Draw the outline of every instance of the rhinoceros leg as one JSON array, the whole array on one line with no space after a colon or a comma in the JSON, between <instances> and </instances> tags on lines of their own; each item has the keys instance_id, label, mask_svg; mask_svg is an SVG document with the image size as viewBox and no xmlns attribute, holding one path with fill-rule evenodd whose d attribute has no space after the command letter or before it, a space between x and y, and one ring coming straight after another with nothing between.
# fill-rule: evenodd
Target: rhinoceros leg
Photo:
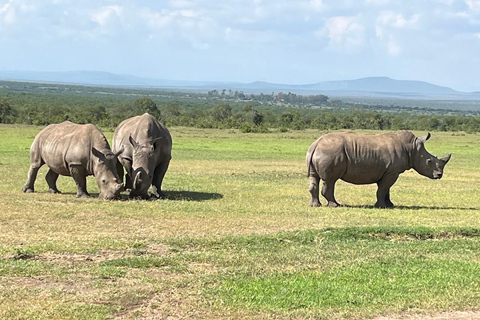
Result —
<instances>
[{"instance_id":1,"label":"rhinoceros leg","mask_svg":"<svg viewBox=\"0 0 480 320\"><path fill-rule=\"evenodd\" d=\"M23 192L29 193L34 192L34 185L37 175L39 168L40 167L37 167L31 166L29 170L26 183L22 189Z\"/></svg>"},{"instance_id":2,"label":"rhinoceros leg","mask_svg":"<svg viewBox=\"0 0 480 320\"><path fill-rule=\"evenodd\" d=\"M327 181L323 180L322 194L325 198L328 201L327 206L332 207L337 207L341 205L335 200L334 193L336 180Z\"/></svg>"},{"instance_id":3,"label":"rhinoceros leg","mask_svg":"<svg viewBox=\"0 0 480 320\"><path fill-rule=\"evenodd\" d=\"M59 174L50 169L47 173L45 178L49 187L48 193L61 193L57 188L56 183L59 176Z\"/></svg>"},{"instance_id":4,"label":"rhinoceros leg","mask_svg":"<svg viewBox=\"0 0 480 320\"><path fill-rule=\"evenodd\" d=\"M124 180L124 169L122 165L119 161L117 161L116 166L117 173L121 182L125 181ZM124 186L125 188L125 185Z\"/></svg>"},{"instance_id":5,"label":"rhinoceros leg","mask_svg":"<svg viewBox=\"0 0 480 320\"><path fill-rule=\"evenodd\" d=\"M170 160L161 163L157 166L154 172L154 175L152 185L152 197L154 197L158 199L162 199L167 197L166 196L161 190L162 183L167 170L168 169Z\"/></svg>"},{"instance_id":6,"label":"rhinoceros leg","mask_svg":"<svg viewBox=\"0 0 480 320\"><path fill-rule=\"evenodd\" d=\"M87 174L86 170L83 166L79 165L70 165L70 173L74 180L76 184L77 188L77 192L76 197L88 197L90 196L87 191L86 188L86 178Z\"/></svg>"},{"instance_id":7,"label":"rhinoceros leg","mask_svg":"<svg viewBox=\"0 0 480 320\"><path fill-rule=\"evenodd\" d=\"M124 167L126 172L125 177L125 191L129 191L133 189L133 179L132 175L133 173L132 166L130 162L124 162Z\"/></svg>"},{"instance_id":8,"label":"rhinoceros leg","mask_svg":"<svg viewBox=\"0 0 480 320\"><path fill-rule=\"evenodd\" d=\"M399 174L388 174L390 175L386 175L376 184L378 185L377 194L377 202L375 203L375 207L383 208L394 207L394 205L390 200L390 190L391 186L395 183L398 178Z\"/></svg>"},{"instance_id":9,"label":"rhinoceros leg","mask_svg":"<svg viewBox=\"0 0 480 320\"><path fill-rule=\"evenodd\" d=\"M30 193L34 192L34 185L38 172L40 168L44 163L44 162L41 158L35 159L32 158L32 162L29 170L26 183L22 189L23 192Z\"/></svg>"},{"instance_id":10,"label":"rhinoceros leg","mask_svg":"<svg viewBox=\"0 0 480 320\"><path fill-rule=\"evenodd\" d=\"M309 191L311 195L311 199L309 205L312 207L317 207L321 206L321 203L319 199L319 186L320 178L317 176L310 176L309 179Z\"/></svg>"},{"instance_id":11,"label":"rhinoceros leg","mask_svg":"<svg viewBox=\"0 0 480 320\"><path fill-rule=\"evenodd\" d=\"M394 207L394 204L391 202L390 197L390 190L389 190L386 196L385 201L387 207Z\"/></svg>"}]
</instances>

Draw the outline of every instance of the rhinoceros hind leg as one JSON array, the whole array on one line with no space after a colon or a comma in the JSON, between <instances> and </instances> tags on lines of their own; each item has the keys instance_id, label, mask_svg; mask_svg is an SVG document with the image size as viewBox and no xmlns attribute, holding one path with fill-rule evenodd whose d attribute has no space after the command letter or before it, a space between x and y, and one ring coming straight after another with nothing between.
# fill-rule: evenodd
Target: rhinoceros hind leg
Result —
<instances>
[{"instance_id":1,"label":"rhinoceros hind leg","mask_svg":"<svg viewBox=\"0 0 480 320\"><path fill-rule=\"evenodd\" d=\"M81 197L88 197L90 196L87 191L86 188L86 178L87 174L86 170L83 166L79 165L70 165L70 173L74 180L76 184L77 188L77 192L76 197L80 198Z\"/></svg>"},{"instance_id":2,"label":"rhinoceros hind leg","mask_svg":"<svg viewBox=\"0 0 480 320\"><path fill-rule=\"evenodd\" d=\"M328 202L327 205L329 207L337 207L341 205L336 201L334 194L336 180L332 181L324 181L323 184L322 190L322 194Z\"/></svg>"},{"instance_id":3,"label":"rhinoceros hind leg","mask_svg":"<svg viewBox=\"0 0 480 320\"><path fill-rule=\"evenodd\" d=\"M50 169L47 173L45 178L49 187L48 193L61 193L61 191L57 189L56 183L59 176L59 174Z\"/></svg>"},{"instance_id":4,"label":"rhinoceros hind leg","mask_svg":"<svg viewBox=\"0 0 480 320\"><path fill-rule=\"evenodd\" d=\"M23 192L28 193L33 193L34 191L34 185L38 172L40 168L44 163L44 162L40 160L38 164L33 164L31 165L28 173L27 180L23 188L22 189Z\"/></svg>"},{"instance_id":5,"label":"rhinoceros hind leg","mask_svg":"<svg viewBox=\"0 0 480 320\"><path fill-rule=\"evenodd\" d=\"M310 176L309 179L309 191L311 195L311 199L309 205L312 207L320 207L321 203L319 199L319 182L320 180L318 176Z\"/></svg>"}]
</instances>

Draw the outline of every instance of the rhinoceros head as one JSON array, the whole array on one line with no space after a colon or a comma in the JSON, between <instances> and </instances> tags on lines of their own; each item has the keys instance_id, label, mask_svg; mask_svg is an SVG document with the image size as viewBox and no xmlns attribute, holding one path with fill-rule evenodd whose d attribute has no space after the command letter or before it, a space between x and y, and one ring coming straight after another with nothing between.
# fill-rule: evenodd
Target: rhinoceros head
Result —
<instances>
[{"instance_id":1,"label":"rhinoceros head","mask_svg":"<svg viewBox=\"0 0 480 320\"><path fill-rule=\"evenodd\" d=\"M115 199L120 197L120 193L123 189L123 185L117 173L116 168L117 156L124 150L122 150L115 154L111 152L107 152L103 153L95 148L92 148L92 153L95 157L94 164L95 162L94 168L95 178L100 192L99 194L99 198L108 199Z\"/></svg>"},{"instance_id":2,"label":"rhinoceros head","mask_svg":"<svg viewBox=\"0 0 480 320\"><path fill-rule=\"evenodd\" d=\"M449 154L445 157L440 159L431 154L426 150L424 145L426 141L430 138L431 134L429 132L426 136L422 137L417 137L414 142L413 163L413 168L420 174L424 176L428 177L432 179L439 179L443 176L444 166L447 164L451 157L451 154Z\"/></svg>"},{"instance_id":3,"label":"rhinoceros head","mask_svg":"<svg viewBox=\"0 0 480 320\"><path fill-rule=\"evenodd\" d=\"M144 199L148 199L148 189L152 184L154 171L157 164L156 157L156 151L159 141L163 138L158 138L151 143L140 144L130 136L129 140L133 147L132 176L133 185L130 194L131 197L140 197Z\"/></svg>"}]
</instances>

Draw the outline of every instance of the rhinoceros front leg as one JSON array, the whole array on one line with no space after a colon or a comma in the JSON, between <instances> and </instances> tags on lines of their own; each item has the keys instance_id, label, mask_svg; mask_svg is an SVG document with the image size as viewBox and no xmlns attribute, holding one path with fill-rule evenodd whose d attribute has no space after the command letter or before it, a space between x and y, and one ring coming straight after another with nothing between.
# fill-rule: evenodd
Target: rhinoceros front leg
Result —
<instances>
[{"instance_id":1,"label":"rhinoceros front leg","mask_svg":"<svg viewBox=\"0 0 480 320\"><path fill-rule=\"evenodd\" d=\"M390 188L385 198L385 202L387 207L394 207L394 205L391 201L390 198Z\"/></svg>"},{"instance_id":2,"label":"rhinoceros front leg","mask_svg":"<svg viewBox=\"0 0 480 320\"><path fill-rule=\"evenodd\" d=\"M317 176L310 176L309 179L309 191L311 195L311 199L309 205L312 207L317 207L321 206L321 203L319 199L319 186L320 178Z\"/></svg>"},{"instance_id":3,"label":"rhinoceros front leg","mask_svg":"<svg viewBox=\"0 0 480 320\"><path fill-rule=\"evenodd\" d=\"M376 184L378 185L377 194L377 202L375 203L375 207L384 208L391 208L395 205L391 202L390 197L390 190L391 186L395 183L398 178L399 174L388 174L390 175L386 175Z\"/></svg>"},{"instance_id":4,"label":"rhinoceros front leg","mask_svg":"<svg viewBox=\"0 0 480 320\"><path fill-rule=\"evenodd\" d=\"M167 170L168 169L170 160L161 163L157 166L154 172L154 176L152 184L152 194L151 192L152 197L154 197L158 199L162 199L166 198L166 196L161 190L162 183Z\"/></svg>"},{"instance_id":5,"label":"rhinoceros front leg","mask_svg":"<svg viewBox=\"0 0 480 320\"><path fill-rule=\"evenodd\" d=\"M48 171L45 178L49 187L48 193L60 193L62 192L57 189L56 183L59 176L59 174L55 172L51 169Z\"/></svg>"},{"instance_id":6,"label":"rhinoceros front leg","mask_svg":"<svg viewBox=\"0 0 480 320\"><path fill-rule=\"evenodd\" d=\"M327 206L332 207L337 207L341 205L336 201L334 194L336 180L328 181L324 180L322 190L322 196L324 196L327 201L328 201Z\"/></svg>"},{"instance_id":7,"label":"rhinoceros front leg","mask_svg":"<svg viewBox=\"0 0 480 320\"><path fill-rule=\"evenodd\" d=\"M125 172L126 170L125 177L125 185L124 187L125 191L131 191L133 188L132 166L130 162L125 162L124 164Z\"/></svg>"},{"instance_id":8,"label":"rhinoceros front leg","mask_svg":"<svg viewBox=\"0 0 480 320\"><path fill-rule=\"evenodd\" d=\"M76 184L77 188L77 192L76 197L88 197L90 196L87 191L86 188L86 178L87 174L86 170L83 166L79 165L70 165L70 173L74 180Z\"/></svg>"},{"instance_id":9,"label":"rhinoceros front leg","mask_svg":"<svg viewBox=\"0 0 480 320\"><path fill-rule=\"evenodd\" d=\"M122 164L118 161L117 160L116 166L116 170L120 180L123 184L124 181L124 169ZM125 188L125 183L124 186Z\"/></svg>"}]
</instances>

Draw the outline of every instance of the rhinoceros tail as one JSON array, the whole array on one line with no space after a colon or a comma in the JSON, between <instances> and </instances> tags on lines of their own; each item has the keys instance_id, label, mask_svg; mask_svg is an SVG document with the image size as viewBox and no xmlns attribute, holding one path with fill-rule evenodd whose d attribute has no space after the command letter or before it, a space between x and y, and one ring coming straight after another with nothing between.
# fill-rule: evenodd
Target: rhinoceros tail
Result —
<instances>
[{"instance_id":1,"label":"rhinoceros tail","mask_svg":"<svg viewBox=\"0 0 480 320\"><path fill-rule=\"evenodd\" d=\"M309 177L311 172L312 166L312 159L318 144L321 138L320 136L311 146L310 146L307 152L306 158L307 170L307 177Z\"/></svg>"}]
</instances>

